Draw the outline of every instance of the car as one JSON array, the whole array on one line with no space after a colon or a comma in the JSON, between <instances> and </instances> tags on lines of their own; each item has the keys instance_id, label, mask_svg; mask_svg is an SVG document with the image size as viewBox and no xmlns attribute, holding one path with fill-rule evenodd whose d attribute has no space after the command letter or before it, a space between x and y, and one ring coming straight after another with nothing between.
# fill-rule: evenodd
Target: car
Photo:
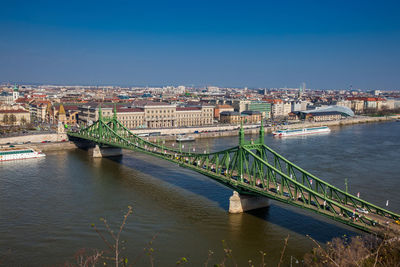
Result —
<instances>
[{"instance_id":1,"label":"car","mask_svg":"<svg viewBox=\"0 0 400 267\"><path fill-rule=\"evenodd\" d=\"M331 210L330 206L326 206L328 205L324 206L322 203L320 206L321 209L324 209L328 211L332 211Z\"/></svg>"},{"instance_id":2,"label":"car","mask_svg":"<svg viewBox=\"0 0 400 267\"><path fill-rule=\"evenodd\" d=\"M301 197L300 196L297 200L301 202L304 202L303 198Z\"/></svg>"},{"instance_id":3,"label":"car","mask_svg":"<svg viewBox=\"0 0 400 267\"><path fill-rule=\"evenodd\" d=\"M396 221L393 222L397 224L400 225L400 220L396 220Z\"/></svg>"},{"instance_id":4,"label":"car","mask_svg":"<svg viewBox=\"0 0 400 267\"><path fill-rule=\"evenodd\" d=\"M353 213L348 211L345 211L345 212L349 217L353 219L356 218L356 214Z\"/></svg>"},{"instance_id":5,"label":"car","mask_svg":"<svg viewBox=\"0 0 400 267\"><path fill-rule=\"evenodd\" d=\"M287 192L283 192L283 196L288 197L290 197L290 194Z\"/></svg>"},{"instance_id":6,"label":"car","mask_svg":"<svg viewBox=\"0 0 400 267\"><path fill-rule=\"evenodd\" d=\"M240 179L240 177L236 175L233 175L232 178L233 179L237 181L241 180Z\"/></svg>"},{"instance_id":7,"label":"car","mask_svg":"<svg viewBox=\"0 0 400 267\"><path fill-rule=\"evenodd\" d=\"M9 145L9 147L14 148L12 147L16 147L13 145Z\"/></svg>"},{"instance_id":8,"label":"car","mask_svg":"<svg viewBox=\"0 0 400 267\"><path fill-rule=\"evenodd\" d=\"M318 207L317 203L314 201L310 201L310 205L312 205L316 207Z\"/></svg>"},{"instance_id":9,"label":"car","mask_svg":"<svg viewBox=\"0 0 400 267\"><path fill-rule=\"evenodd\" d=\"M356 211L360 213L368 214L369 213L368 210L367 210L364 208L356 208Z\"/></svg>"},{"instance_id":10,"label":"car","mask_svg":"<svg viewBox=\"0 0 400 267\"><path fill-rule=\"evenodd\" d=\"M61 142L66 142L66 139L62 139Z\"/></svg>"},{"instance_id":11,"label":"car","mask_svg":"<svg viewBox=\"0 0 400 267\"><path fill-rule=\"evenodd\" d=\"M271 188L268 190L274 193L277 193L277 189L275 188Z\"/></svg>"}]
</instances>

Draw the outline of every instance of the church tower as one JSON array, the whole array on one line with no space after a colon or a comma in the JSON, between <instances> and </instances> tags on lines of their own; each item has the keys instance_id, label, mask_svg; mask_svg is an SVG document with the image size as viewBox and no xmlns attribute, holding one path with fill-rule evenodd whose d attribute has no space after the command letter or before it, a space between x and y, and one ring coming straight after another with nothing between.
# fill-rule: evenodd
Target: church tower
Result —
<instances>
[{"instance_id":1,"label":"church tower","mask_svg":"<svg viewBox=\"0 0 400 267\"><path fill-rule=\"evenodd\" d=\"M63 104L60 104L60 105L58 113L58 122L66 123L67 120L66 115L66 114Z\"/></svg>"},{"instance_id":2,"label":"church tower","mask_svg":"<svg viewBox=\"0 0 400 267\"><path fill-rule=\"evenodd\" d=\"M16 101L19 97L19 93L17 85L15 83L13 90L13 102L15 103Z\"/></svg>"}]
</instances>

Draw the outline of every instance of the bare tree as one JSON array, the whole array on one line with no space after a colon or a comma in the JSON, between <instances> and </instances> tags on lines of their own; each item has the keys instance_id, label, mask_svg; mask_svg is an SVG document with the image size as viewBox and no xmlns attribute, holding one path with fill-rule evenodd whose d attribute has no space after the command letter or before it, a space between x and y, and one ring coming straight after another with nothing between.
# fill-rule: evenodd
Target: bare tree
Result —
<instances>
[{"instance_id":1,"label":"bare tree","mask_svg":"<svg viewBox=\"0 0 400 267\"><path fill-rule=\"evenodd\" d=\"M3 117L3 122L6 126L9 122L9 118L8 114L5 114Z\"/></svg>"},{"instance_id":2,"label":"bare tree","mask_svg":"<svg viewBox=\"0 0 400 267\"><path fill-rule=\"evenodd\" d=\"M9 117L9 121L13 126L17 120L16 116L13 114L12 113Z\"/></svg>"}]
</instances>

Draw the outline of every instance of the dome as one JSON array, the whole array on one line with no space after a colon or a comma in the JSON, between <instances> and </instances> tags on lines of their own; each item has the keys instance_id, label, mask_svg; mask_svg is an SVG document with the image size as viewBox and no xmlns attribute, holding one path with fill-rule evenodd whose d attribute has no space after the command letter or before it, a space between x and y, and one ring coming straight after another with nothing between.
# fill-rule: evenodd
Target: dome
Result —
<instances>
[{"instance_id":1,"label":"dome","mask_svg":"<svg viewBox=\"0 0 400 267\"><path fill-rule=\"evenodd\" d=\"M327 106L329 107L313 110L301 111L304 113L311 113L328 112L340 112L342 115L347 116L351 116L351 117L355 115L353 111L350 108L342 106Z\"/></svg>"}]
</instances>

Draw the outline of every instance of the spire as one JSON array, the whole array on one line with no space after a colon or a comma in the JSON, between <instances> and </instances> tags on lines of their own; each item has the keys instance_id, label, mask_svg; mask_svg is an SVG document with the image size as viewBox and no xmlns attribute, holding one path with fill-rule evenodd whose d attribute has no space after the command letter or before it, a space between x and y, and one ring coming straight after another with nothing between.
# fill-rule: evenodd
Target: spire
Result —
<instances>
[{"instance_id":1,"label":"spire","mask_svg":"<svg viewBox=\"0 0 400 267\"><path fill-rule=\"evenodd\" d=\"M114 103L113 116L113 121L112 123L113 127L113 131L117 132L117 121L116 123L117 119L117 116L116 103Z\"/></svg>"},{"instance_id":2,"label":"spire","mask_svg":"<svg viewBox=\"0 0 400 267\"><path fill-rule=\"evenodd\" d=\"M243 125L243 121L241 121L241 124L239 132L239 144L240 146L244 145L244 134Z\"/></svg>"},{"instance_id":3,"label":"spire","mask_svg":"<svg viewBox=\"0 0 400 267\"><path fill-rule=\"evenodd\" d=\"M116 120L117 120L117 114L116 103L114 103L113 115L113 119Z\"/></svg>"},{"instance_id":4,"label":"spire","mask_svg":"<svg viewBox=\"0 0 400 267\"><path fill-rule=\"evenodd\" d=\"M102 120L102 114L101 103L99 106L99 111L97 112L99 112L98 116L99 120Z\"/></svg>"},{"instance_id":5,"label":"spire","mask_svg":"<svg viewBox=\"0 0 400 267\"><path fill-rule=\"evenodd\" d=\"M49 102L47 103L46 112L49 114L53 114L53 111L51 107L51 103Z\"/></svg>"},{"instance_id":6,"label":"spire","mask_svg":"<svg viewBox=\"0 0 400 267\"><path fill-rule=\"evenodd\" d=\"M63 104L60 104L59 110L59 114L61 115L65 115L66 114Z\"/></svg>"},{"instance_id":7,"label":"spire","mask_svg":"<svg viewBox=\"0 0 400 267\"><path fill-rule=\"evenodd\" d=\"M18 88L15 82L13 89L14 92L18 92Z\"/></svg>"},{"instance_id":8,"label":"spire","mask_svg":"<svg viewBox=\"0 0 400 267\"><path fill-rule=\"evenodd\" d=\"M259 140L260 144L264 144L264 134L265 132L263 124L263 117L261 120L261 123L259 135Z\"/></svg>"}]
</instances>

